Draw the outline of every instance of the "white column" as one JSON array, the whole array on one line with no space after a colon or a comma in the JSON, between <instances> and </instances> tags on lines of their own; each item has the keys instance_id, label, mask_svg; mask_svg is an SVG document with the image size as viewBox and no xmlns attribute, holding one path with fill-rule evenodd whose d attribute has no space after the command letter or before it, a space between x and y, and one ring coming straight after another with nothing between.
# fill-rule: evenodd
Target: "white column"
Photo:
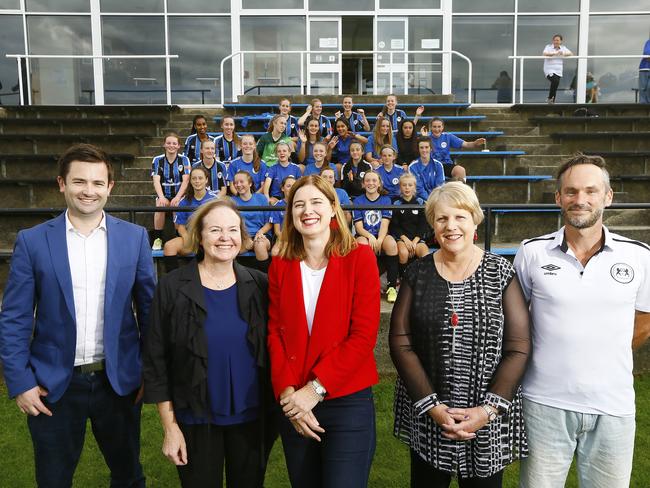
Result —
<instances>
[{"instance_id":1,"label":"white column","mask_svg":"<svg viewBox=\"0 0 650 488\"><path fill-rule=\"evenodd\" d=\"M91 27L92 49L93 56L100 56L103 54L102 41L101 18L100 13L100 0L90 0ZM103 58L93 58L93 64L94 94L95 105L104 105Z\"/></svg>"},{"instance_id":2,"label":"white column","mask_svg":"<svg viewBox=\"0 0 650 488\"><path fill-rule=\"evenodd\" d=\"M231 54L241 50L241 38L240 29L241 31L240 15L242 4L242 0L232 0L231 5ZM232 91L234 102L242 94L244 81L242 78L242 60L241 56L235 56L231 58L232 80ZM224 98L229 94L224 89ZM227 65L227 61L224 65L224 72ZM221 84L225 83L225 80L220 80ZM225 103L225 100L220 100L221 104Z\"/></svg>"},{"instance_id":3,"label":"white column","mask_svg":"<svg viewBox=\"0 0 650 488\"><path fill-rule=\"evenodd\" d=\"M581 56L585 56L588 55L589 21L589 16L590 0L581 0L580 5L579 32L579 36L577 49L573 52ZM577 67L576 100L577 103L585 103L586 83L586 78L588 63L588 59L579 59Z\"/></svg>"},{"instance_id":4,"label":"white column","mask_svg":"<svg viewBox=\"0 0 650 488\"><path fill-rule=\"evenodd\" d=\"M442 0L441 4L443 15L442 30L442 51L450 51L452 47L452 0ZM442 54L442 94L452 94L452 54Z\"/></svg>"}]
</instances>

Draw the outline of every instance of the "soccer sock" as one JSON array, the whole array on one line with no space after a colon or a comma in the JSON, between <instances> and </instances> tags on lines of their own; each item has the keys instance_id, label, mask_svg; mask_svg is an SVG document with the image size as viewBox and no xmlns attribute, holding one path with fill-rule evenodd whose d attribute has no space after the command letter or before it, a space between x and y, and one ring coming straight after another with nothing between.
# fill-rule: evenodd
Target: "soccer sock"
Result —
<instances>
[{"instance_id":1,"label":"soccer sock","mask_svg":"<svg viewBox=\"0 0 650 488\"><path fill-rule=\"evenodd\" d=\"M398 256L397 255L393 256L385 256L385 260L387 277L387 287L396 287L398 275L399 265Z\"/></svg>"}]
</instances>

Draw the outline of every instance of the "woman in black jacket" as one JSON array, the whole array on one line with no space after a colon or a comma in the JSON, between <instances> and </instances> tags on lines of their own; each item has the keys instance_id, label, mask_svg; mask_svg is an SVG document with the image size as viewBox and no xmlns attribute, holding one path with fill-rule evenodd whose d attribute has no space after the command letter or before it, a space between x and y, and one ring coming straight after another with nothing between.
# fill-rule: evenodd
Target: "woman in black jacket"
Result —
<instances>
[{"instance_id":1,"label":"woman in black jacket","mask_svg":"<svg viewBox=\"0 0 650 488\"><path fill-rule=\"evenodd\" d=\"M267 308L267 279L265 274L239 265L235 260L248 236L241 216L232 202L225 200L213 200L200 207L193 215L188 227L188 251L197 254L197 260L162 277L159 282L152 305L151 323L145 338L144 367L145 401L157 404L164 431L163 454L177 466L182 487L222 486L224 463L228 487L256 487L262 486L267 456L272 442L264 443L266 405L271 405L266 346Z\"/></svg>"}]
</instances>

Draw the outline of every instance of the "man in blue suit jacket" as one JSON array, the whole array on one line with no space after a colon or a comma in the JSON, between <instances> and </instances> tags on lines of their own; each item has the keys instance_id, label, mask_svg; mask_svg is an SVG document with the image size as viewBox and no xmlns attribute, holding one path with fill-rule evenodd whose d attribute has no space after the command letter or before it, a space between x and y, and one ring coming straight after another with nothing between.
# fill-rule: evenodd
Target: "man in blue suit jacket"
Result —
<instances>
[{"instance_id":1,"label":"man in blue suit jacket","mask_svg":"<svg viewBox=\"0 0 650 488\"><path fill-rule=\"evenodd\" d=\"M67 203L67 211L58 217L18 234L0 314L0 350L8 392L27 417L34 448L37 484L42 487L69 487L82 450L87 420L91 421L92 430L111 472L111 487L145 487L145 481L139 458L141 370L141 343L155 285L152 260L146 229L104 214L103 209L114 183L111 164L106 153L90 145L80 144L70 148L60 157L58 183Z\"/></svg>"}]
</instances>

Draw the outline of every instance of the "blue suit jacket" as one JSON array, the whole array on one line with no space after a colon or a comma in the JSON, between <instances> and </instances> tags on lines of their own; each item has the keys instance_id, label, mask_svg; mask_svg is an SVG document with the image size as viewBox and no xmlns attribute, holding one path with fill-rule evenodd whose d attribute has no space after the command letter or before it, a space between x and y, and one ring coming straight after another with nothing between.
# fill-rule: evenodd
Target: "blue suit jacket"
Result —
<instances>
[{"instance_id":1,"label":"blue suit jacket","mask_svg":"<svg viewBox=\"0 0 650 488\"><path fill-rule=\"evenodd\" d=\"M76 345L76 324L73 291L67 249L65 213L51 220L18 233L0 314L0 354L9 395L13 397L38 385L48 389L47 401L56 402L67 389L73 371ZM155 285L152 257L145 228L106 215L107 239L107 265L105 283L104 322L104 350L107 375L114 390L120 395L129 394L141 384L141 339L149 319L149 309Z\"/></svg>"}]
</instances>

